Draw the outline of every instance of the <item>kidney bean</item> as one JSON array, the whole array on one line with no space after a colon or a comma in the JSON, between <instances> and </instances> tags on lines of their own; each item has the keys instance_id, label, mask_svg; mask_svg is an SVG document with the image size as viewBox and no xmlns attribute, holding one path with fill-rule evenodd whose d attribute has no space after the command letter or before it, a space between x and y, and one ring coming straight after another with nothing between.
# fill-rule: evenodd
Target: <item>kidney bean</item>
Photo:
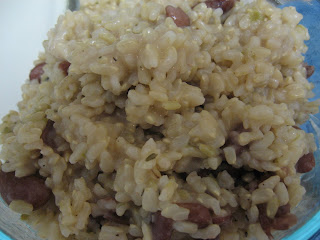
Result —
<instances>
[{"instance_id":1,"label":"kidney bean","mask_svg":"<svg viewBox=\"0 0 320 240\"><path fill-rule=\"evenodd\" d=\"M160 210L153 215L152 234L152 240L170 240L173 229L173 220L162 216Z\"/></svg>"},{"instance_id":2,"label":"kidney bean","mask_svg":"<svg viewBox=\"0 0 320 240\"><path fill-rule=\"evenodd\" d=\"M287 215L289 212L290 214L290 205L289 203L285 205L279 207L275 216L276 218L279 217Z\"/></svg>"},{"instance_id":3,"label":"kidney bean","mask_svg":"<svg viewBox=\"0 0 320 240\"><path fill-rule=\"evenodd\" d=\"M66 77L68 74L68 70L71 64L67 61L62 61L64 62L60 62L58 66L61 71L62 69L62 71Z\"/></svg>"},{"instance_id":4,"label":"kidney bean","mask_svg":"<svg viewBox=\"0 0 320 240\"><path fill-rule=\"evenodd\" d=\"M54 126L54 122L53 121L49 119L41 135L41 139L43 140L44 144L45 144L53 149L56 149L57 147L54 141L55 137L56 137L56 133L53 124Z\"/></svg>"},{"instance_id":5,"label":"kidney bean","mask_svg":"<svg viewBox=\"0 0 320 240\"><path fill-rule=\"evenodd\" d=\"M45 185L44 179L34 175L19 178L15 176L14 172L7 173L0 171L0 192L3 199L8 205L14 200L22 200L28 203L32 204L34 209L38 209L47 203L50 198L51 194L51 190Z\"/></svg>"},{"instance_id":6,"label":"kidney bean","mask_svg":"<svg viewBox=\"0 0 320 240\"><path fill-rule=\"evenodd\" d=\"M179 206L190 210L190 212L188 216L188 221L192 222L197 224L199 228L203 228L207 226L211 223L211 214L209 209L202 205L197 203L178 203Z\"/></svg>"},{"instance_id":7,"label":"kidney bean","mask_svg":"<svg viewBox=\"0 0 320 240\"><path fill-rule=\"evenodd\" d=\"M182 9L178 7L176 8L170 5L169 5L165 7L166 11L166 15L167 17L171 17L175 23L178 27L183 27L190 26L190 21L189 17Z\"/></svg>"},{"instance_id":8,"label":"kidney bean","mask_svg":"<svg viewBox=\"0 0 320 240\"><path fill-rule=\"evenodd\" d=\"M308 63L303 63L303 67L305 67L306 71L306 77L308 78L312 76L315 70L314 66L310 65L306 64Z\"/></svg>"},{"instance_id":9,"label":"kidney bean","mask_svg":"<svg viewBox=\"0 0 320 240\"><path fill-rule=\"evenodd\" d=\"M262 228L266 234L269 238L270 239L272 239L273 238L271 233L271 229L273 221L273 220L268 217L266 211L266 204L261 204L257 205L257 206L259 210L259 221Z\"/></svg>"},{"instance_id":10,"label":"kidney bean","mask_svg":"<svg viewBox=\"0 0 320 240\"><path fill-rule=\"evenodd\" d=\"M208 8L214 8L212 9L222 8L223 12L225 13L232 9L235 3L235 0L208 0L204 2L206 4Z\"/></svg>"},{"instance_id":11,"label":"kidney bean","mask_svg":"<svg viewBox=\"0 0 320 240\"><path fill-rule=\"evenodd\" d=\"M271 233L271 229L280 230L286 230L290 228L292 226L297 223L297 217L294 215L290 213L290 205L288 204L279 207L274 219L272 219L267 216L266 209L266 204L259 204L257 206L259 210L259 221L264 232L268 235L269 239L273 239L273 237Z\"/></svg>"},{"instance_id":12,"label":"kidney bean","mask_svg":"<svg viewBox=\"0 0 320 240\"><path fill-rule=\"evenodd\" d=\"M296 169L298 173L305 173L311 171L315 166L315 159L313 153L309 153L304 155L298 160L298 161L296 165Z\"/></svg>"},{"instance_id":13,"label":"kidney bean","mask_svg":"<svg viewBox=\"0 0 320 240\"><path fill-rule=\"evenodd\" d=\"M291 214L286 214L288 215L281 216L274 219L273 222L272 227L277 230L285 230L289 229L289 228L297 223L297 217L295 215Z\"/></svg>"},{"instance_id":14,"label":"kidney bean","mask_svg":"<svg viewBox=\"0 0 320 240\"><path fill-rule=\"evenodd\" d=\"M221 225L226 223L230 222L232 218L231 215L228 215L223 217L219 216L213 216L212 219L212 223L215 224Z\"/></svg>"},{"instance_id":15,"label":"kidney bean","mask_svg":"<svg viewBox=\"0 0 320 240\"><path fill-rule=\"evenodd\" d=\"M40 84L41 82L41 76L42 76L44 72L43 67L46 63L41 63L37 65L30 71L29 78L30 80L37 79Z\"/></svg>"}]
</instances>

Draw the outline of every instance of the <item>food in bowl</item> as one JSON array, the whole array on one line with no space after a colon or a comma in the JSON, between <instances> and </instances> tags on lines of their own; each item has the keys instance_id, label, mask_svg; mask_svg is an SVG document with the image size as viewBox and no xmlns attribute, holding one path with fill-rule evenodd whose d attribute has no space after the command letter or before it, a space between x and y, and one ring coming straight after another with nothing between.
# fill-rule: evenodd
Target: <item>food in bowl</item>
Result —
<instances>
[{"instance_id":1,"label":"food in bowl","mask_svg":"<svg viewBox=\"0 0 320 240\"><path fill-rule=\"evenodd\" d=\"M219 1L184 1L88 0L81 2L80 11L66 13L49 33L44 45L45 52L41 54L23 87L23 99L18 105L19 111L12 111L4 117L1 126L1 155L0 190L3 200L38 232L39 236L48 239L106 239L115 240L136 239L153 240L188 239L270 239L274 230L286 230L295 224L298 218L290 212L301 200L306 191L300 183L301 174L311 171L315 164L313 153L316 148L313 135L303 131L297 126L307 121L309 114L318 113L319 101L309 102L313 86L307 79L315 70L305 62L303 55L307 50L304 41L309 39L308 30L298 23L303 18L292 6L280 10L263 0L249 2Z\"/></svg>"}]
</instances>

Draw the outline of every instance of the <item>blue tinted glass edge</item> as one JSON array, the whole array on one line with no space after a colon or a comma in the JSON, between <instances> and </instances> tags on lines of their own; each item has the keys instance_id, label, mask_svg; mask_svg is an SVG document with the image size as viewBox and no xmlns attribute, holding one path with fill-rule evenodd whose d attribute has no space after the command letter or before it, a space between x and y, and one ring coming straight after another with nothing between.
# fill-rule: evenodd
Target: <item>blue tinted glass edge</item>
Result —
<instances>
[{"instance_id":1,"label":"blue tinted glass edge","mask_svg":"<svg viewBox=\"0 0 320 240\"><path fill-rule=\"evenodd\" d=\"M307 239L314 240L310 238L317 232L319 228L320 216L320 212L318 212L305 224L300 228L297 230L292 234L291 235L284 238L282 239L285 240L293 240L291 239L300 240L305 240Z\"/></svg>"},{"instance_id":2,"label":"blue tinted glass edge","mask_svg":"<svg viewBox=\"0 0 320 240\"><path fill-rule=\"evenodd\" d=\"M13 240L11 238L7 236L7 235L0 230L0 240Z\"/></svg>"}]
</instances>

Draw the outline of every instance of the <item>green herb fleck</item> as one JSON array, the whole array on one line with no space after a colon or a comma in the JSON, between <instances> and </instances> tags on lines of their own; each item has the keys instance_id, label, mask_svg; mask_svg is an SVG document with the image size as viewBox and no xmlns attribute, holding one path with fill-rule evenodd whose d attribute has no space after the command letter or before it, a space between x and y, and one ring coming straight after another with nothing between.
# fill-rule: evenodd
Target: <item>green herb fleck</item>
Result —
<instances>
[{"instance_id":1,"label":"green herb fleck","mask_svg":"<svg viewBox=\"0 0 320 240\"><path fill-rule=\"evenodd\" d=\"M250 20L254 22L259 20L263 20L263 15L257 10L252 10L248 12L250 13L249 17L250 15Z\"/></svg>"},{"instance_id":2,"label":"green herb fleck","mask_svg":"<svg viewBox=\"0 0 320 240\"><path fill-rule=\"evenodd\" d=\"M298 31L303 33L306 29L303 25L299 24L299 26L298 24L296 28L297 30Z\"/></svg>"},{"instance_id":3,"label":"green herb fleck","mask_svg":"<svg viewBox=\"0 0 320 240\"><path fill-rule=\"evenodd\" d=\"M25 221L30 217L26 214L22 214L20 217L20 219L23 221Z\"/></svg>"},{"instance_id":4,"label":"green herb fleck","mask_svg":"<svg viewBox=\"0 0 320 240\"><path fill-rule=\"evenodd\" d=\"M216 150L211 146L204 144L199 144L199 150L208 157L212 157L217 155Z\"/></svg>"},{"instance_id":5,"label":"green herb fleck","mask_svg":"<svg viewBox=\"0 0 320 240\"><path fill-rule=\"evenodd\" d=\"M154 159L158 156L157 155L156 153L153 153L149 155L146 159L146 161L149 161Z\"/></svg>"},{"instance_id":6,"label":"green herb fleck","mask_svg":"<svg viewBox=\"0 0 320 240\"><path fill-rule=\"evenodd\" d=\"M5 127L2 132L4 134L10 133L11 131L12 130L8 127Z\"/></svg>"}]
</instances>

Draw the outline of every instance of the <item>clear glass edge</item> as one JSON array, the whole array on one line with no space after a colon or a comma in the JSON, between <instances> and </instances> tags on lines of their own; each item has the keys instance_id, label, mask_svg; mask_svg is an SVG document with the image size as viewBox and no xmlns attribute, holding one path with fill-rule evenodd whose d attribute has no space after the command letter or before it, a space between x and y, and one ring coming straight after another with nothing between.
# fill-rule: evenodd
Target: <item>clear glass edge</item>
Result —
<instances>
[{"instance_id":1,"label":"clear glass edge","mask_svg":"<svg viewBox=\"0 0 320 240\"><path fill-rule=\"evenodd\" d=\"M14 240L12 238L7 235L9 234L4 233L3 230L0 229L0 239L3 240Z\"/></svg>"},{"instance_id":2,"label":"clear glass edge","mask_svg":"<svg viewBox=\"0 0 320 240\"><path fill-rule=\"evenodd\" d=\"M320 212L317 212L313 217L300 228L298 229L293 233L288 236L284 237L283 240L288 240L297 239L295 240L304 239L311 239L311 238L319 229L320 216Z\"/></svg>"}]
</instances>

